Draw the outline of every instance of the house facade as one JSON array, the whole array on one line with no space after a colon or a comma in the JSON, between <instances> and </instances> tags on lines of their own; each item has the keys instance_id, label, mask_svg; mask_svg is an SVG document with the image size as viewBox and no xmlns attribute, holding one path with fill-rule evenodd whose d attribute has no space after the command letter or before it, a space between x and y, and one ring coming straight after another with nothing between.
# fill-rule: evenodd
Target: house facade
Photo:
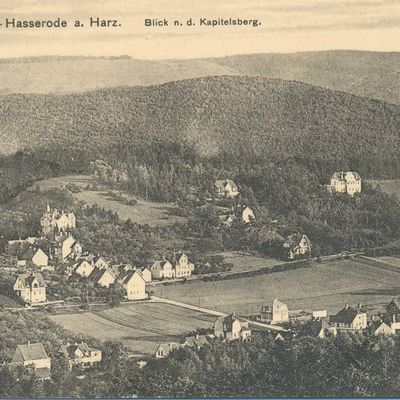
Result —
<instances>
[{"instance_id":1,"label":"house facade","mask_svg":"<svg viewBox=\"0 0 400 400\"><path fill-rule=\"evenodd\" d=\"M217 197L222 198L229 198L233 199L239 195L239 192L238 187L234 181L230 179L227 179L223 180L216 180L215 185Z\"/></svg>"},{"instance_id":2,"label":"house facade","mask_svg":"<svg viewBox=\"0 0 400 400\"><path fill-rule=\"evenodd\" d=\"M250 340L251 336L251 331L248 326L248 322L240 319L233 313L225 317L218 317L214 325L214 333L215 337L225 340L228 342L236 340L244 340L242 341Z\"/></svg>"},{"instance_id":3,"label":"house facade","mask_svg":"<svg viewBox=\"0 0 400 400\"><path fill-rule=\"evenodd\" d=\"M124 277L122 277L121 282L126 290L128 300L143 300L147 298L146 292L145 288L146 284L142 274L138 269L133 271L128 271Z\"/></svg>"},{"instance_id":4,"label":"house facade","mask_svg":"<svg viewBox=\"0 0 400 400\"><path fill-rule=\"evenodd\" d=\"M32 246L27 249L18 259L18 266L32 266L41 269L46 269L48 266L48 262L49 258L47 254L40 248L36 248Z\"/></svg>"},{"instance_id":5,"label":"house facade","mask_svg":"<svg viewBox=\"0 0 400 400\"><path fill-rule=\"evenodd\" d=\"M362 330L367 328L367 313L360 305L352 309L347 303L344 308L335 315L330 318L330 322L332 326L336 327L338 331L342 330L346 330L355 331Z\"/></svg>"},{"instance_id":6,"label":"house facade","mask_svg":"<svg viewBox=\"0 0 400 400\"><path fill-rule=\"evenodd\" d=\"M151 274L153 279L170 279L175 277L175 271L172 264L168 261L164 260L162 261L155 261L151 267L150 268Z\"/></svg>"},{"instance_id":7,"label":"house facade","mask_svg":"<svg viewBox=\"0 0 400 400\"><path fill-rule=\"evenodd\" d=\"M105 268L99 269L101 268L94 267L94 268L90 275L89 276L90 281L99 286L107 288L112 284L115 282L116 278L113 271L109 268Z\"/></svg>"},{"instance_id":8,"label":"house facade","mask_svg":"<svg viewBox=\"0 0 400 400\"><path fill-rule=\"evenodd\" d=\"M160 344L156 351L155 356L156 359L159 359L167 357L173 350L176 350L180 348L180 345L177 343L172 342L170 343L166 343Z\"/></svg>"},{"instance_id":9,"label":"house facade","mask_svg":"<svg viewBox=\"0 0 400 400\"><path fill-rule=\"evenodd\" d=\"M38 377L41 379L50 379L51 360L48 356L42 344L43 343L29 343L22 345L18 345L14 353L11 363L14 364L33 367L38 373Z\"/></svg>"},{"instance_id":10,"label":"house facade","mask_svg":"<svg viewBox=\"0 0 400 400\"><path fill-rule=\"evenodd\" d=\"M39 273L28 273L24 274L18 275L13 286L14 293L25 303L32 305L40 303L46 302L46 284L41 274Z\"/></svg>"},{"instance_id":11,"label":"house facade","mask_svg":"<svg viewBox=\"0 0 400 400\"><path fill-rule=\"evenodd\" d=\"M353 197L356 193L361 193L361 179L360 175L356 172L350 171L345 172L341 170L340 172L336 172L332 175L329 186L327 184L327 190L332 193L345 193Z\"/></svg>"},{"instance_id":12,"label":"house facade","mask_svg":"<svg viewBox=\"0 0 400 400\"><path fill-rule=\"evenodd\" d=\"M65 357L68 361L71 370L74 366L79 366L85 368L91 367L97 363L101 362L102 356L102 351L98 349L94 348L90 348L84 341L80 343L70 344L63 345L59 350L59 355Z\"/></svg>"},{"instance_id":13,"label":"house facade","mask_svg":"<svg viewBox=\"0 0 400 400\"><path fill-rule=\"evenodd\" d=\"M63 261L67 259L77 259L82 255L83 249L81 245L73 236L69 235L65 235L61 236L57 236L53 243L53 247L54 257L60 261Z\"/></svg>"},{"instance_id":14,"label":"house facade","mask_svg":"<svg viewBox=\"0 0 400 400\"><path fill-rule=\"evenodd\" d=\"M282 246L283 250L283 255L285 259L289 260L293 260L311 257L312 247L311 242L308 237L304 234L293 234L288 237Z\"/></svg>"},{"instance_id":15,"label":"house facade","mask_svg":"<svg viewBox=\"0 0 400 400\"><path fill-rule=\"evenodd\" d=\"M88 277L91 275L95 268L92 264L85 260L81 260L74 264L73 269L73 270L75 274L80 276L81 277Z\"/></svg>"},{"instance_id":16,"label":"house facade","mask_svg":"<svg viewBox=\"0 0 400 400\"><path fill-rule=\"evenodd\" d=\"M253 210L249 207L245 206L242 210L241 212L241 216L242 220L245 224L250 223L255 221L255 215Z\"/></svg>"},{"instance_id":17,"label":"house facade","mask_svg":"<svg viewBox=\"0 0 400 400\"><path fill-rule=\"evenodd\" d=\"M176 255L175 256L176 260L174 268L175 270L175 277L178 278L187 277L191 276L195 268L193 263L190 262L188 256L181 252Z\"/></svg>"},{"instance_id":18,"label":"house facade","mask_svg":"<svg viewBox=\"0 0 400 400\"><path fill-rule=\"evenodd\" d=\"M289 321L289 311L287 305L275 298L270 306L269 304L262 306L259 320L263 322L268 322L274 324L285 322Z\"/></svg>"},{"instance_id":19,"label":"house facade","mask_svg":"<svg viewBox=\"0 0 400 400\"><path fill-rule=\"evenodd\" d=\"M59 211L56 209L52 209L48 203L46 211L41 218L40 222L42 235L46 237L52 237L69 232L72 229L76 227L76 218L73 212L65 213L63 211Z\"/></svg>"}]
</instances>

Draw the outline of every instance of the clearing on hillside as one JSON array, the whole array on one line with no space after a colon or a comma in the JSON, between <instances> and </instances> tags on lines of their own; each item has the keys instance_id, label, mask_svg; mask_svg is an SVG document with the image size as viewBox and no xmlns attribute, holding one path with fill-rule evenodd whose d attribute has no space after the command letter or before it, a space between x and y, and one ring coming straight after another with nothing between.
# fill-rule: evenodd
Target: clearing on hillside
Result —
<instances>
[{"instance_id":1,"label":"clearing on hillside","mask_svg":"<svg viewBox=\"0 0 400 400\"><path fill-rule=\"evenodd\" d=\"M53 315L49 317L55 322L67 329L76 333L89 335L101 340L119 340L133 351L143 354L154 354L159 344L167 342L177 342L190 332L194 331L198 328L208 328L212 327L216 317L205 314L197 311L162 303L153 302L131 304L98 312L88 312L76 314Z\"/></svg>"},{"instance_id":2,"label":"clearing on hillside","mask_svg":"<svg viewBox=\"0 0 400 400\"><path fill-rule=\"evenodd\" d=\"M106 187L99 190L86 190L87 185L92 183L91 177L87 175L69 175L67 176L57 177L46 179L36 183L30 190L34 190L37 185L43 190L62 188L69 184L74 184L80 188L79 192L72 193L76 199L90 205L97 205L103 208L117 213L122 220L126 220L130 219L131 221L142 225L146 224L152 227L161 226L166 226L185 221L185 218L173 215L173 205L166 203L158 203L144 200L125 192L121 193L124 199L123 202L110 196ZM126 203L130 201L135 202L134 206Z\"/></svg>"},{"instance_id":3,"label":"clearing on hillside","mask_svg":"<svg viewBox=\"0 0 400 400\"><path fill-rule=\"evenodd\" d=\"M155 295L159 297L192 304L228 313L234 311L240 314L258 313L262 304L269 303L276 297L288 304L290 310L307 310L326 309L332 313L343 307L345 303L354 304L363 303L379 307L388 302L395 296L400 295L400 268L370 263L357 259L333 261L314 263L309 267L257 276L235 279L210 282L196 281L189 281L185 284L153 287Z\"/></svg>"}]
</instances>

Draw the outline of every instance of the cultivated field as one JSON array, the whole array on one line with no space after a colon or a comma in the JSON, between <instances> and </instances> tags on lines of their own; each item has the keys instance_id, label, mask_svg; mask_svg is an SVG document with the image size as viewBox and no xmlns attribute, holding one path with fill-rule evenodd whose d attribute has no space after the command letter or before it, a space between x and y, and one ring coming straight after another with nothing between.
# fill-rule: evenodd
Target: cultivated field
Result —
<instances>
[{"instance_id":1,"label":"cultivated field","mask_svg":"<svg viewBox=\"0 0 400 400\"><path fill-rule=\"evenodd\" d=\"M97 204L98 206L117 213L122 220L130 220L139 224L147 224L152 227L157 226L165 226L186 220L182 217L171 215L172 205L165 203L157 203L140 199L135 196L126 193L122 193L127 200L133 199L138 202L134 205L129 205L119 201L111 197L107 194L107 189L96 191L85 189L87 185L92 183L90 176L84 175L70 175L68 176L57 177L44 180L34 184L44 190L59 188L64 188L67 184L71 183L80 187L81 191L73 194L76 199L82 201L86 204L91 205Z\"/></svg>"},{"instance_id":2,"label":"cultivated field","mask_svg":"<svg viewBox=\"0 0 400 400\"><path fill-rule=\"evenodd\" d=\"M397 196L400 200L400 180L396 179L392 180L368 180L367 182L372 185L375 186L379 184L383 191L388 194L393 194Z\"/></svg>"},{"instance_id":3,"label":"cultivated field","mask_svg":"<svg viewBox=\"0 0 400 400\"><path fill-rule=\"evenodd\" d=\"M240 314L245 314L258 311L261 305L272 300L276 297L286 302L291 310L314 309L327 309L331 312L338 311L345 303L354 304L360 303L364 304L377 305L390 301L392 297L400 295L400 268L382 265L369 265L354 259L316 263L307 268L237 279L211 282L193 281L184 285L159 286L153 288L156 296L192 304L225 312L235 311Z\"/></svg>"},{"instance_id":4,"label":"cultivated field","mask_svg":"<svg viewBox=\"0 0 400 400\"><path fill-rule=\"evenodd\" d=\"M180 340L186 334L200 328L212 327L216 317L211 316L195 311L172 305L153 302L155 303L141 303L131 304L98 312L90 312L75 314L55 315L50 317L53 321L74 332L92 336L102 340L118 340L138 353L153 354L160 343Z\"/></svg>"}]
</instances>

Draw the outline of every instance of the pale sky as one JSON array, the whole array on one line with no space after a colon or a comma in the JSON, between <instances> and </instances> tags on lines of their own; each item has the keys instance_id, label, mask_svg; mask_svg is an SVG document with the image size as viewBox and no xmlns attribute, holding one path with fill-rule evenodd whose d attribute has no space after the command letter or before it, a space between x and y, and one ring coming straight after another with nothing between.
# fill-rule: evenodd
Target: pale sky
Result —
<instances>
[{"instance_id":1,"label":"pale sky","mask_svg":"<svg viewBox=\"0 0 400 400\"><path fill-rule=\"evenodd\" d=\"M400 51L400 0L196 0L4 0L0 0L0 49L0 58L47 55L78 55L109 56L125 54L141 59L191 58L249 53L288 52L339 49L348 49L386 51ZM70 27L62 29L5 29L5 18L21 20L46 20L57 18L66 19ZM237 18L256 19L262 22L258 28L246 26L229 26L217 27L199 26L199 18ZM144 27L144 18L167 18L171 26L176 19L184 23L192 17L197 26ZM88 28L90 16L108 19L118 19L122 26L115 28ZM86 25L81 28L73 28L73 22L78 18Z\"/></svg>"}]
</instances>

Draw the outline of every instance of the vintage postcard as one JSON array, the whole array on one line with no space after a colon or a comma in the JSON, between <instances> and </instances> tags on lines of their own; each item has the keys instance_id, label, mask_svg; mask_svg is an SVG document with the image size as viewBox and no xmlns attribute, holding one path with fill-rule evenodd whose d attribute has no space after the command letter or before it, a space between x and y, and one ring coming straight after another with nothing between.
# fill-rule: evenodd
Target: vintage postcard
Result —
<instances>
[{"instance_id":1,"label":"vintage postcard","mask_svg":"<svg viewBox=\"0 0 400 400\"><path fill-rule=\"evenodd\" d=\"M0 0L0 398L177 398L400 397L400 1L394 0Z\"/></svg>"}]
</instances>

